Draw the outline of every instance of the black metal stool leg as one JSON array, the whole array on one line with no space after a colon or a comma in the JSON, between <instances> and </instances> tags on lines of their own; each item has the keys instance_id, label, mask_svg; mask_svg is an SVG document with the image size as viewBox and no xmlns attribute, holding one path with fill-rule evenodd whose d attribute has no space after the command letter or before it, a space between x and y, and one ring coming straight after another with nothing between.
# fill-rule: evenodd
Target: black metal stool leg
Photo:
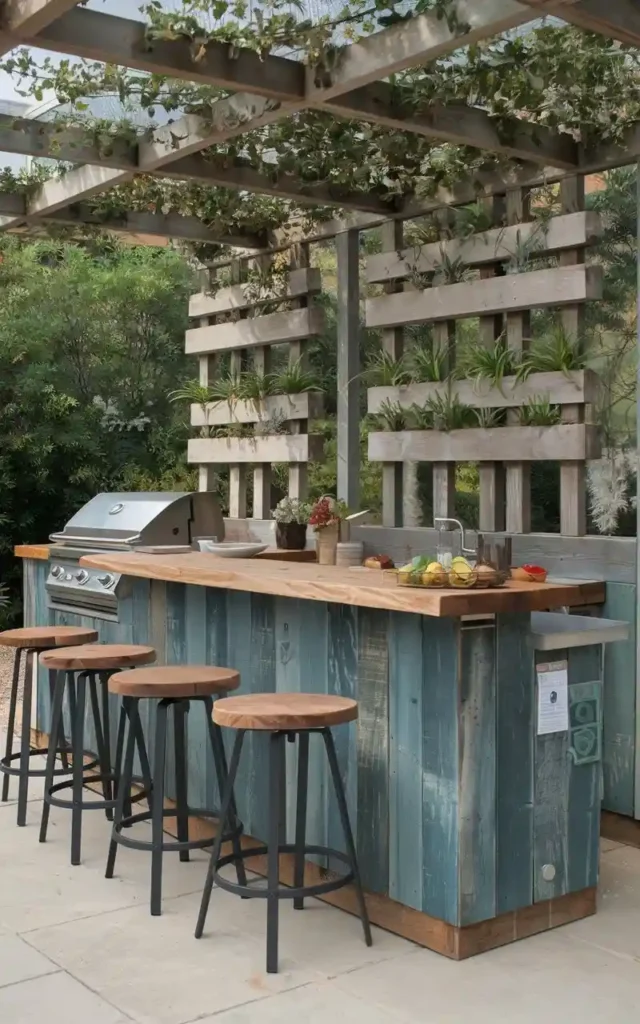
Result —
<instances>
[{"instance_id":1,"label":"black metal stool leg","mask_svg":"<svg viewBox=\"0 0 640 1024\"><path fill-rule=\"evenodd\" d=\"M281 779L285 754L285 733L274 732L270 734L269 753L269 804L267 872L267 945L266 967L267 973L278 973L279 889L279 866L281 791Z\"/></svg>"},{"instance_id":2,"label":"black metal stool leg","mask_svg":"<svg viewBox=\"0 0 640 1024\"><path fill-rule=\"evenodd\" d=\"M116 830L123 818L128 794L131 788L134 764L135 742L135 732L132 721L132 707L127 698L123 698L120 715L119 732L123 737L122 747L124 748L124 735L126 730L127 718L129 718L129 728L124 756L121 756L115 767L118 780L118 786L117 799L105 874L105 878L112 878L117 854Z\"/></svg>"},{"instance_id":3,"label":"black metal stool leg","mask_svg":"<svg viewBox=\"0 0 640 1024\"><path fill-rule=\"evenodd\" d=\"M161 916L162 886L163 839L164 784L166 751L167 714L168 704L162 699L157 706L156 730L154 752L154 794L152 814L152 855L151 878L151 916Z\"/></svg>"},{"instance_id":4,"label":"black metal stool leg","mask_svg":"<svg viewBox=\"0 0 640 1024\"><path fill-rule=\"evenodd\" d=\"M147 800L150 812L153 810L153 785L150 767L145 742L144 733L139 710L139 701L136 699L131 699L128 706L128 711L129 717L135 736L140 761L143 784L145 790L147 794ZM131 784L130 780L128 792L130 792Z\"/></svg>"},{"instance_id":5,"label":"black metal stool leg","mask_svg":"<svg viewBox=\"0 0 640 1024\"><path fill-rule=\"evenodd\" d=\"M245 730L239 730L236 736L229 769L221 800L220 815L215 842L212 850L197 923L195 933L197 939L202 937L214 881L215 872L220 856L225 825L228 820L241 753L245 734Z\"/></svg>"},{"instance_id":6,"label":"black metal stool leg","mask_svg":"<svg viewBox=\"0 0 640 1024\"><path fill-rule=\"evenodd\" d=\"M108 672L100 672L98 675L102 691L102 724L104 743L109 773L111 775L112 752L111 739L110 708L110 699L108 687L108 681L112 673ZM109 781L110 799L115 799L115 784Z\"/></svg>"},{"instance_id":7,"label":"black metal stool leg","mask_svg":"<svg viewBox=\"0 0 640 1024\"><path fill-rule=\"evenodd\" d=\"M95 731L99 766L100 773L102 777L101 785L105 801L112 799L112 791L110 775L111 769L110 758L105 745L102 717L95 673L91 673L88 678L91 705ZM113 821L113 809L105 806L105 815L108 821Z\"/></svg>"},{"instance_id":8,"label":"black metal stool leg","mask_svg":"<svg viewBox=\"0 0 640 1024\"><path fill-rule=\"evenodd\" d=\"M81 862L82 806L84 778L84 732L86 701L87 673L81 672L76 676L75 685L74 717L71 724L72 728L73 774L72 799L71 848L71 865L78 866Z\"/></svg>"},{"instance_id":9,"label":"black metal stool leg","mask_svg":"<svg viewBox=\"0 0 640 1024\"><path fill-rule=\"evenodd\" d=\"M333 738L329 728L321 730L324 740L335 791L348 854L354 878L354 884L366 943L367 947L372 945L372 939L369 919L363 892L356 851L349 818L348 809Z\"/></svg>"},{"instance_id":10,"label":"black metal stool leg","mask_svg":"<svg viewBox=\"0 0 640 1024\"><path fill-rule=\"evenodd\" d=\"M10 701L5 753L5 760L7 765L11 764L11 758L13 754L13 740L17 705L20 669L22 651L19 647L15 652ZM9 788L10 776L5 774L3 777L2 788L2 802L7 802L9 795Z\"/></svg>"},{"instance_id":11,"label":"black metal stool leg","mask_svg":"<svg viewBox=\"0 0 640 1024\"><path fill-rule=\"evenodd\" d=\"M61 672L57 674L51 710L50 735L51 740L48 750L44 787L45 797L43 806L39 838L40 843L46 842L49 817L50 811L50 805L47 799L50 789L54 783L54 777L56 750L56 738L64 731L63 722L63 703L66 684L65 674Z\"/></svg>"},{"instance_id":12,"label":"black metal stool leg","mask_svg":"<svg viewBox=\"0 0 640 1024\"><path fill-rule=\"evenodd\" d=\"M23 688L22 721L21 734L20 769L18 796L17 825L21 827L26 825L31 744L30 739L32 699L33 693L33 675L34 653L32 649L28 649L26 655ZM55 749L55 740L52 740Z\"/></svg>"},{"instance_id":13,"label":"black metal stool leg","mask_svg":"<svg viewBox=\"0 0 640 1024\"><path fill-rule=\"evenodd\" d=\"M228 777L228 770L223 738L220 728L213 721L213 700L208 696L204 701L210 739L221 801ZM241 856L242 848L239 835L232 838L232 847L236 862L236 871L239 885L247 886L247 880L244 862ZM229 827L231 831L235 830L239 821L237 811L234 794L232 790L228 816ZM219 821L218 828L222 829L223 821Z\"/></svg>"},{"instance_id":14,"label":"black metal stool leg","mask_svg":"<svg viewBox=\"0 0 640 1024\"><path fill-rule=\"evenodd\" d=\"M309 732L300 732L299 737L296 818L296 828L295 841L296 847L294 871L294 888L300 888L304 887L305 849L307 808L308 778L309 752ZM296 897L293 901L293 908L301 911L304 907L304 897Z\"/></svg>"},{"instance_id":15,"label":"black metal stool leg","mask_svg":"<svg viewBox=\"0 0 640 1024\"><path fill-rule=\"evenodd\" d=\"M69 748L66 739L63 720L62 718L60 731L57 736L51 738L59 750L63 768L67 773L69 770L69 760L68 756ZM57 677L58 674L56 670L49 670L50 707L52 707Z\"/></svg>"},{"instance_id":16,"label":"black metal stool leg","mask_svg":"<svg viewBox=\"0 0 640 1024\"><path fill-rule=\"evenodd\" d=\"M186 725L189 706L187 702L180 701L173 704L174 724L176 799L176 812L177 838L179 842L188 842L189 836L188 791L186 747ZM189 850L180 850L179 857L181 862L189 862Z\"/></svg>"}]
</instances>

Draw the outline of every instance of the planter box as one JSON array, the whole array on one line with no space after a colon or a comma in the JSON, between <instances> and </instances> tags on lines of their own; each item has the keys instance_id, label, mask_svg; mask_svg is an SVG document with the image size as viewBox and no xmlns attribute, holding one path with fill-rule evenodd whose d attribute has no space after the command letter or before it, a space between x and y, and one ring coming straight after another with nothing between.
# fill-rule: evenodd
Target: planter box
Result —
<instances>
[{"instance_id":1,"label":"planter box","mask_svg":"<svg viewBox=\"0 0 640 1024\"><path fill-rule=\"evenodd\" d=\"M370 328L386 328L415 323L423 323L490 315L502 312L571 305L602 297L602 267L576 265L434 287L422 290L385 295L366 300L366 326Z\"/></svg>"},{"instance_id":2,"label":"planter box","mask_svg":"<svg viewBox=\"0 0 640 1024\"><path fill-rule=\"evenodd\" d=\"M583 248L595 242L602 233L602 222L598 213L591 211L564 215L552 218L547 225L537 221L492 229L464 239L453 239L406 248L397 252L386 252L367 257L366 278L368 283L382 283L409 277L414 273L428 273L438 269L445 255L451 262L459 260L470 266L477 266L502 260L507 261L513 258L520 245L530 244L532 255L538 256L565 249Z\"/></svg>"},{"instance_id":3,"label":"planter box","mask_svg":"<svg viewBox=\"0 0 640 1024\"><path fill-rule=\"evenodd\" d=\"M283 294L272 297L255 295L257 290L255 284L241 284L222 288L213 294L199 293L191 296L189 306L189 317L193 318L214 315L231 311L251 308L268 301L280 302L310 294L320 292L322 286L320 269L315 268L304 268L294 270L289 273L287 286Z\"/></svg>"},{"instance_id":4,"label":"planter box","mask_svg":"<svg viewBox=\"0 0 640 1024\"><path fill-rule=\"evenodd\" d=\"M234 423L244 424L267 421L271 419L289 420L318 419L323 414L323 394L312 392L308 393L268 397L260 402L240 401L231 406L228 402L209 403L205 406L198 404L191 404L191 425L196 426L216 426Z\"/></svg>"},{"instance_id":5,"label":"planter box","mask_svg":"<svg viewBox=\"0 0 640 1024\"><path fill-rule=\"evenodd\" d=\"M297 341L323 332L325 324L324 310L312 307L303 309L273 313L251 319L190 329L186 333L186 355L197 355Z\"/></svg>"},{"instance_id":6,"label":"planter box","mask_svg":"<svg viewBox=\"0 0 640 1024\"><path fill-rule=\"evenodd\" d=\"M572 405L593 404L597 402L601 385L599 377L594 371L588 369L567 374L556 372L531 374L527 380L517 384L516 377L505 377L500 388L484 383L477 385L469 380L415 384L398 387L375 387L368 390L368 413L378 413L384 402L397 403L404 409L416 404L422 407L428 399L451 392L462 404L478 408L505 408L522 407L530 400L542 396L554 405Z\"/></svg>"},{"instance_id":7,"label":"planter box","mask_svg":"<svg viewBox=\"0 0 640 1024\"><path fill-rule=\"evenodd\" d=\"M320 436L283 434L251 438L202 438L188 440L188 462L194 464L236 464L303 463L322 460L325 440Z\"/></svg>"},{"instance_id":8,"label":"planter box","mask_svg":"<svg viewBox=\"0 0 640 1024\"><path fill-rule=\"evenodd\" d=\"M476 461L483 462L582 461L600 458L601 450L597 427L583 424L561 424L541 427L520 426L491 428L472 428L447 432L429 431L377 432L368 435L368 459L375 462L457 462Z\"/></svg>"}]
</instances>

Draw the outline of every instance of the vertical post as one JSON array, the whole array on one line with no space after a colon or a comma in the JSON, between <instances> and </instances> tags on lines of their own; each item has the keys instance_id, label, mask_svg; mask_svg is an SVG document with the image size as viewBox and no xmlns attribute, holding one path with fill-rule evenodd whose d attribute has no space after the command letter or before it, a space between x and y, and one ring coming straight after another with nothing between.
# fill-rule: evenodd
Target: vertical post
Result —
<instances>
[{"instance_id":1,"label":"vertical post","mask_svg":"<svg viewBox=\"0 0 640 1024\"><path fill-rule=\"evenodd\" d=\"M640 164L639 162L637 180L637 225L638 279L637 304L637 330L638 334L636 404L637 408L636 447L638 447L638 438L640 434L640 374ZM638 631L637 640L636 679L636 727L635 790L635 818L640 820L640 757L638 753L640 749L640 631ZM640 591L640 561L637 557L637 547L640 536L640 503L637 510L636 551L637 568L636 607L636 622L638 614L638 595Z\"/></svg>"},{"instance_id":2,"label":"vertical post","mask_svg":"<svg viewBox=\"0 0 640 1024\"><path fill-rule=\"evenodd\" d=\"M306 499L308 492L308 465L304 463L289 465L289 496L302 499ZM309 243L297 243L291 247L291 253L290 270L308 268L310 264ZM301 359L303 366L308 362L308 339L299 340L289 344L289 363L294 363ZM308 420L299 420L290 422L290 433L295 434L300 433L304 434L308 433ZM303 308L309 305L309 300L306 296L292 302L292 308Z\"/></svg>"},{"instance_id":3,"label":"vertical post","mask_svg":"<svg viewBox=\"0 0 640 1024\"><path fill-rule=\"evenodd\" d=\"M479 499L479 530L488 532L503 530L505 525L505 487L504 468L501 463L480 463L479 471L480 494ZM479 332L479 340L486 348L493 348L497 339L503 334L503 319L502 314L480 317ZM495 196L485 202L491 211L493 223L499 225L502 221L504 213L504 196ZM498 262L481 267L480 278L484 279L499 276L503 271L501 264Z\"/></svg>"},{"instance_id":4,"label":"vertical post","mask_svg":"<svg viewBox=\"0 0 640 1024\"><path fill-rule=\"evenodd\" d=\"M586 532L586 466L584 461L561 463L560 478L560 531L562 535L575 536L583 536ZM578 212L585 208L585 179L583 175L562 179L560 187L562 214ZM584 304L564 307L561 314L561 321L563 328L570 339L579 344L584 344ZM561 408L561 418L563 423L575 423L584 422L584 406L567 406ZM563 251L560 255L560 266L568 266L584 262L585 256L584 249Z\"/></svg>"},{"instance_id":5,"label":"vertical post","mask_svg":"<svg viewBox=\"0 0 640 1024\"><path fill-rule=\"evenodd\" d=\"M246 466L239 464L229 466L229 518L246 519L247 506ZM243 370L246 359L246 350L241 349L231 353L230 362L230 372L239 375ZM232 262L231 271L232 284L240 283L244 275L244 263L240 260ZM240 317L247 314L241 312Z\"/></svg>"},{"instance_id":6,"label":"vertical post","mask_svg":"<svg viewBox=\"0 0 640 1024\"><path fill-rule=\"evenodd\" d=\"M382 520L384 526L399 527L403 525L403 463L382 463ZM399 221L387 221L381 227L382 245L383 251L397 251L403 247L403 224ZM404 339L403 327L382 330L382 347L395 361L403 355ZM395 293L403 288L397 282L384 285L385 293Z\"/></svg>"},{"instance_id":7,"label":"vertical post","mask_svg":"<svg viewBox=\"0 0 640 1024\"><path fill-rule=\"evenodd\" d=\"M450 518L455 516L455 496L456 464L449 462L434 463L432 472L433 512L433 517ZM434 345L445 348L447 354L446 359L446 370L449 375L453 372L456 358L456 320L436 322L433 326L433 339ZM449 210L442 210L436 215L441 228L440 235L443 240L449 236Z\"/></svg>"},{"instance_id":8,"label":"vertical post","mask_svg":"<svg viewBox=\"0 0 640 1024\"><path fill-rule=\"evenodd\" d=\"M202 387L209 387L217 371L217 355L204 355L199 357L199 382ZM199 465L198 491L211 491L216 489L217 476L215 467L208 465ZM211 283L215 271L203 271L199 277L202 290L206 290L206 286ZM205 316L198 319L198 327L208 327L212 318Z\"/></svg>"},{"instance_id":9,"label":"vertical post","mask_svg":"<svg viewBox=\"0 0 640 1024\"><path fill-rule=\"evenodd\" d=\"M270 464L260 464L253 469L253 507L252 514L253 518L261 520L270 518L271 500L272 473ZM271 369L271 350L269 346L260 346L253 351L253 365L255 370L264 375L268 374ZM259 256L256 260L257 265L262 269L267 270L272 260L271 256Z\"/></svg>"},{"instance_id":10,"label":"vertical post","mask_svg":"<svg viewBox=\"0 0 640 1024\"><path fill-rule=\"evenodd\" d=\"M360 395L359 373L360 369L359 344L360 340L359 281L360 232L356 229L351 229L336 235L338 287L337 292L337 496L352 509L358 509L360 500L360 439L359 435L360 421L359 401Z\"/></svg>"},{"instance_id":11,"label":"vertical post","mask_svg":"<svg viewBox=\"0 0 640 1024\"><path fill-rule=\"evenodd\" d=\"M511 534L525 534L531 532L531 484L530 463L507 463L505 467L506 479L506 531ZM507 346L515 352L520 353L528 346L530 336L530 312L507 313ZM521 224L530 219L530 210L529 193L523 189L514 189L507 192L506 200L507 224ZM518 410L507 410L507 424L518 424Z\"/></svg>"}]
</instances>

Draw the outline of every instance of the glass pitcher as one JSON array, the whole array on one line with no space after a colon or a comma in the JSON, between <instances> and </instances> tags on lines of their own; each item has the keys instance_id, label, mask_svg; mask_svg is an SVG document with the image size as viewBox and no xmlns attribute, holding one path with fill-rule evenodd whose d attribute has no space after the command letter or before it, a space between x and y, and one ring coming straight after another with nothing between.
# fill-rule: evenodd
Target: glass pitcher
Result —
<instances>
[{"instance_id":1,"label":"glass pitcher","mask_svg":"<svg viewBox=\"0 0 640 1024\"><path fill-rule=\"evenodd\" d=\"M461 522L456 519L440 517L434 517L434 526L437 531L436 559L447 571L455 557L464 556L473 565L476 559L476 549L467 548L465 544L465 529Z\"/></svg>"}]
</instances>

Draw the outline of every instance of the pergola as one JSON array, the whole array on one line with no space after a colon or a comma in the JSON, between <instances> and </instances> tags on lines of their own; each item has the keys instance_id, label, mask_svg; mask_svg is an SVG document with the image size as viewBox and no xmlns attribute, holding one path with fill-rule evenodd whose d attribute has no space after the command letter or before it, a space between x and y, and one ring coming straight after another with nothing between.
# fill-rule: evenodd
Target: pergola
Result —
<instances>
[{"instance_id":1,"label":"pergola","mask_svg":"<svg viewBox=\"0 0 640 1024\"><path fill-rule=\"evenodd\" d=\"M284 56L232 49L226 42L211 40L196 58L188 38L149 40L146 25L80 7L74 0L7 0L2 6L0 43L4 53L21 44L226 90L229 95L213 103L210 116L186 115L133 141L116 138L107 149L83 128L4 117L0 125L0 150L73 163L74 169L42 183L31 196L0 192L2 227L11 231L40 224L89 225L126 232L153 234L238 247L238 257L268 253L298 243L336 235L339 265L338 360L338 491L353 506L358 502L359 427L358 386L359 231L383 224L385 249L401 251L403 220L481 198L506 196L506 221L513 225L525 222L526 190L542 184L561 182L563 214L583 211L584 175L630 163L640 156L640 126L634 124L619 143L583 144L568 134L519 118L497 121L478 106L434 102L418 114L405 105L389 80L394 74L426 64L471 44L503 34L549 14L627 45L640 45L640 4L633 0L452 0L342 47L330 66L321 69ZM392 197L303 181L291 173L266 174L243 160L216 161L207 157L218 145L304 111L318 111L500 156L502 161L426 198L410 194ZM335 219L319 221L307 232L290 225L275 231L219 233L195 217L132 211L115 218L96 214L90 199L141 174L290 200L299 206L336 208ZM516 302L496 288L489 307L483 298L459 312L458 295L436 313L412 295L414 316L388 312L404 272L385 263L378 278L372 270L368 280L384 282L386 307L368 309L367 324L383 329L383 345L392 356L402 351L402 324L434 321L444 341L455 331L455 315L479 316L488 345L495 341L497 313L512 314L510 345L522 348L525 310L537 306L533 279ZM266 335L249 337L249 329L227 333L222 343L213 341L215 315L250 303L236 293L212 303L196 296L191 312L200 325L187 338L187 350L199 356L201 383L208 384L214 351L255 349L257 361L266 367L269 345L289 341L294 357L320 322L304 306L316 286L307 275L298 287L297 333L283 320L264 325ZM579 222L559 224L554 245L566 274L552 280L567 328L578 333L583 301L597 297L597 284L581 265L591 236L584 212ZM584 460L589 457L588 432L579 405L562 405L563 423L584 427L562 472L566 497L561 532L578 537L585 533ZM401 451L387 440L369 447L383 463L383 517L387 526L411 525L411 515L402 506L402 467L424 457L415 439ZM507 483L507 526L516 532L528 533L527 466L510 461ZM254 518L265 517L269 499L268 462L279 461L284 445L242 454L243 463L263 462L254 479ZM501 525L497 462L481 467L481 527L497 530ZM447 449L434 463L434 512L451 514L455 450ZM313 457L299 437L290 474L291 494L305 491L304 462ZM465 251L461 256L486 279L496 277L500 253L493 251L493 260ZM243 465L232 462L235 515L247 514ZM207 486L207 463L226 461L206 454L214 447L206 439L193 442L193 461L202 465L201 486ZM305 434L304 409L290 433ZM369 407L375 411L382 399L372 396ZM579 400L588 406L588 387ZM305 259L291 265L305 270Z\"/></svg>"}]
</instances>

